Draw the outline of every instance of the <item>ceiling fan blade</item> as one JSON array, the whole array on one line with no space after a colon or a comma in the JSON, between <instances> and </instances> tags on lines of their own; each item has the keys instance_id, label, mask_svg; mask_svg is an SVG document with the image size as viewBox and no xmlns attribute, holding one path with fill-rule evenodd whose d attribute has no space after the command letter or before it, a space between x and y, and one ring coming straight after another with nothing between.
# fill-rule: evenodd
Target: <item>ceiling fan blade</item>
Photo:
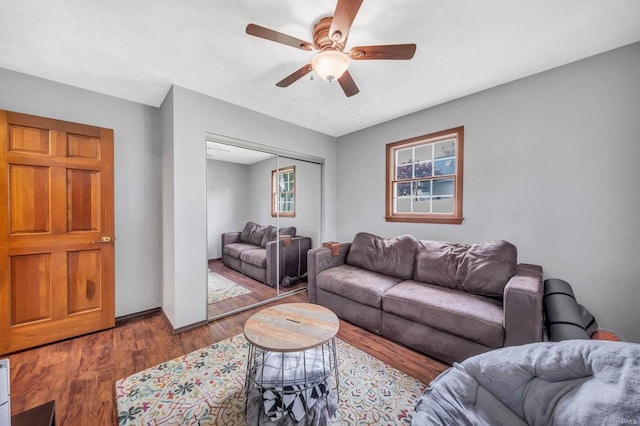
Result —
<instances>
[{"instance_id":1,"label":"ceiling fan blade","mask_svg":"<svg viewBox=\"0 0 640 426\"><path fill-rule=\"evenodd\" d=\"M350 28L361 5L363 0L338 0L332 21L329 33L329 37L336 43L343 43L346 41Z\"/></svg>"},{"instance_id":2,"label":"ceiling fan blade","mask_svg":"<svg viewBox=\"0 0 640 426\"><path fill-rule=\"evenodd\" d=\"M343 74L338 80L338 81L344 92L347 97L350 97L360 92L348 70L343 73Z\"/></svg>"},{"instance_id":3,"label":"ceiling fan blade","mask_svg":"<svg viewBox=\"0 0 640 426\"><path fill-rule=\"evenodd\" d=\"M349 53L351 59L356 60L408 60L414 57L416 49L416 44L400 44L396 45L361 46L353 47Z\"/></svg>"},{"instance_id":4,"label":"ceiling fan blade","mask_svg":"<svg viewBox=\"0 0 640 426\"><path fill-rule=\"evenodd\" d=\"M254 24L248 24L246 28L246 33L250 35L273 41L279 43L304 50L309 51L313 49L313 45L310 43L265 27Z\"/></svg>"},{"instance_id":5,"label":"ceiling fan blade","mask_svg":"<svg viewBox=\"0 0 640 426\"><path fill-rule=\"evenodd\" d=\"M298 80L303 77L307 74L313 69L311 64L307 64L291 74L276 84L276 86L281 87L287 87Z\"/></svg>"}]
</instances>

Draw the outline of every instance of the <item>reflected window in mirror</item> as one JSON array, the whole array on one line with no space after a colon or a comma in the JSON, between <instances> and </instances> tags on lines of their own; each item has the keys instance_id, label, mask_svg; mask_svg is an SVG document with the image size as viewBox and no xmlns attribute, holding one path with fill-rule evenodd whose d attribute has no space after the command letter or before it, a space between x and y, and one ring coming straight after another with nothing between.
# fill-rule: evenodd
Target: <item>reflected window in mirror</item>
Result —
<instances>
[{"instance_id":1,"label":"reflected window in mirror","mask_svg":"<svg viewBox=\"0 0 640 426\"><path fill-rule=\"evenodd\" d=\"M272 194L271 213L272 217L280 216L281 217L295 217L295 166L288 166L272 171L272 179L271 190Z\"/></svg>"}]
</instances>

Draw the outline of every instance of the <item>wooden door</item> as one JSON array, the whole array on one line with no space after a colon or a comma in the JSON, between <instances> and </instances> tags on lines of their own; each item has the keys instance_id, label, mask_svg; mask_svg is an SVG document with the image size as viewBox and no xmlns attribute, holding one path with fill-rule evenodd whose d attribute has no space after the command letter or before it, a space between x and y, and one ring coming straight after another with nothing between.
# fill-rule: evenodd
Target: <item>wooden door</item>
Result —
<instances>
[{"instance_id":1,"label":"wooden door","mask_svg":"<svg viewBox=\"0 0 640 426\"><path fill-rule=\"evenodd\" d=\"M115 324L114 296L113 131L106 129L4 111L0 113L0 354L11 352L111 327Z\"/></svg>"}]
</instances>

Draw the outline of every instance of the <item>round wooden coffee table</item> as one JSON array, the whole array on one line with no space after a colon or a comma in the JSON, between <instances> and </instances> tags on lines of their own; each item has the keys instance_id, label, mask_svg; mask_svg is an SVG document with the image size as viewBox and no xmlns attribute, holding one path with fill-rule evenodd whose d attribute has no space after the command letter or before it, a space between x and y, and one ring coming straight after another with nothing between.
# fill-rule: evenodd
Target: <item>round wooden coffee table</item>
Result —
<instances>
[{"instance_id":1,"label":"round wooden coffee table","mask_svg":"<svg viewBox=\"0 0 640 426\"><path fill-rule=\"evenodd\" d=\"M339 320L333 312L323 306L306 303L288 303L267 308L255 314L246 321L244 328L244 334L249 343L245 389L247 404L249 399L249 392L252 386L261 391L268 390L285 393L290 392L287 386L295 385L297 392L307 394L321 383L327 390L325 402L329 404L328 394L329 388L335 389L336 401L339 399L338 388L339 381L335 338L339 328ZM308 398L304 396L305 412L310 408L306 403Z\"/></svg>"}]
</instances>

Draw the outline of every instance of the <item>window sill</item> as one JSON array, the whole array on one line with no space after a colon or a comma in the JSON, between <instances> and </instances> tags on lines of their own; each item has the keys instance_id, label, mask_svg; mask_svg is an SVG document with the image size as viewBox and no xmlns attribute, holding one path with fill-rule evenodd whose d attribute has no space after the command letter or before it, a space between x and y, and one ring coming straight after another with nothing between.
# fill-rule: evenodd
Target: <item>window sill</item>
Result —
<instances>
[{"instance_id":1,"label":"window sill","mask_svg":"<svg viewBox=\"0 0 640 426\"><path fill-rule=\"evenodd\" d=\"M436 217L414 216L403 216L395 215L393 216L385 216L385 220L388 222L396 222L419 223L424 223L447 224L460 225L465 218L451 217Z\"/></svg>"}]
</instances>

